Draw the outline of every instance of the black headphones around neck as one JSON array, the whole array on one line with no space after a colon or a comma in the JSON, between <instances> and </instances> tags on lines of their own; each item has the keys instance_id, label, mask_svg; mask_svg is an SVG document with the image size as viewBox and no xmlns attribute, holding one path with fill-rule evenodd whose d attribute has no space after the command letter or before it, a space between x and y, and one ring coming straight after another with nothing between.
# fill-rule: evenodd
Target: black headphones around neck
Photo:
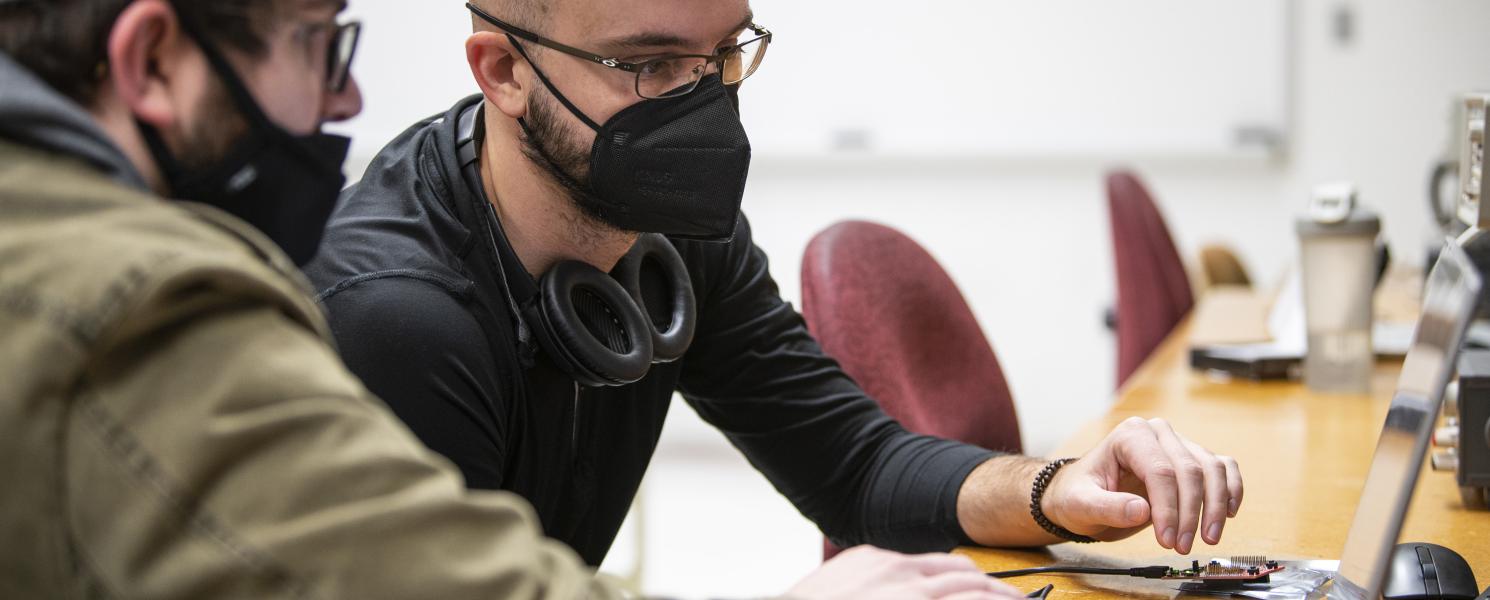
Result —
<instances>
[{"instance_id":1,"label":"black headphones around neck","mask_svg":"<svg viewBox=\"0 0 1490 600\"><path fill-rule=\"evenodd\" d=\"M476 198L485 206L493 236L490 240L504 294L523 326L527 328L551 361L577 382L588 387L619 386L642 380L653 364L671 362L681 357L691 344L696 324L696 301L687 268L676 248L661 234L642 234L609 275L581 261L563 261L539 278L537 297L521 305L513 298L495 236L501 235L501 226L483 190L479 170L481 103L461 111L457 125L457 152L461 170ZM527 337L519 333L520 344Z\"/></svg>"}]
</instances>

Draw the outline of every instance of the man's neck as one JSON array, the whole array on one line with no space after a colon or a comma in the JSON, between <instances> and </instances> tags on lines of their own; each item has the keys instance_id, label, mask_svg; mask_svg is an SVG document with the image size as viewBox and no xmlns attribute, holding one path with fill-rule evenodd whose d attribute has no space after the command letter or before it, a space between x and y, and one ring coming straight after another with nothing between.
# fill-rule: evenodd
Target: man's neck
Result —
<instances>
[{"instance_id":1,"label":"man's neck","mask_svg":"<svg viewBox=\"0 0 1490 600\"><path fill-rule=\"evenodd\" d=\"M147 147L132 114L126 106L107 95L98 105L90 109L90 114L98 126L121 152L152 191L164 197L170 194L159 168Z\"/></svg>"},{"instance_id":2,"label":"man's neck","mask_svg":"<svg viewBox=\"0 0 1490 600\"><path fill-rule=\"evenodd\" d=\"M575 260L587 263L608 273L634 243L637 235L612 228L585 214L567 197L563 188L523 154L518 136L519 129L515 122L489 108L486 114L486 133L480 157L480 169L487 200L492 203L509 243L527 271L536 279L560 261Z\"/></svg>"}]
</instances>

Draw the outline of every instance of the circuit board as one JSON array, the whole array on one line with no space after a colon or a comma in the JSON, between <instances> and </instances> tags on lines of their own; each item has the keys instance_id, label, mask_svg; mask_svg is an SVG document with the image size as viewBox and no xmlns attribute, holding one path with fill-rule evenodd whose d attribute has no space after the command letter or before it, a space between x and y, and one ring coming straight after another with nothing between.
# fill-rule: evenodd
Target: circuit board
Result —
<instances>
[{"instance_id":1,"label":"circuit board","mask_svg":"<svg viewBox=\"0 0 1490 600\"><path fill-rule=\"evenodd\" d=\"M1276 561L1269 560L1264 556L1239 556L1231 558L1226 565L1215 559L1204 565L1197 561L1193 561L1189 569L1172 569L1161 579L1184 580L1199 582L1210 588L1238 587L1243 584L1269 582L1270 575L1285 569Z\"/></svg>"}]
</instances>

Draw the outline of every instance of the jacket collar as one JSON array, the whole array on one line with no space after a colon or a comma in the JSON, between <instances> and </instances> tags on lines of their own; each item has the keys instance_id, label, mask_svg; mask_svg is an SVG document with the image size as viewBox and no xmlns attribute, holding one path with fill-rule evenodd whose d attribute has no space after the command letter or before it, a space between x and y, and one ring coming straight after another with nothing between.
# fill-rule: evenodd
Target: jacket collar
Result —
<instances>
[{"instance_id":1,"label":"jacket collar","mask_svg":"<svg viewBox=\"0 0 1490 600\"><path fill-rule=\"evenodd\" d=\"M0 138L48 152L78 158L118 182L142 191L150 191L144 179L121 151L98 126L91 115L83 108L48 85L5 53L0 52Z\"/></svg>"}]
</instances>

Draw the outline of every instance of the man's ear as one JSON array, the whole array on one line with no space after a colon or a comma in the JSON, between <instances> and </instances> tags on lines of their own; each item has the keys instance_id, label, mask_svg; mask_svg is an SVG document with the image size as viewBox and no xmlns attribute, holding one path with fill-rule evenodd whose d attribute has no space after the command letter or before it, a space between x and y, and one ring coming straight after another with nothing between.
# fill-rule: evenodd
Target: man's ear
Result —
<instances>
[{"instance_id":1,"label":"man's ear","mask_svg":"<svg viewBox=\"0 0 1490 600\"><path fill-rule=\"evenodd\" d=\"M160 129L169 128L184 117L181 113L185 91L181 88L188 61L194 54L188 50L193 46L183 33L173 7L161 0L141 0L128 4L115 22L107 41L107 54L109 78L106 84L135 117Z\"/></svg>"},{"instance_id":2,"label":"man's ear","mask_svg":"<svg viewBox=\"0 0 1490 600\"><path fill-rule=\"evenodd\" d=\"M511 39L505 34L489 31L478 31L468 38L465 46L469 66L476 81L487 101L508 117L516 119L525 116L529 91L528 83L532 78L531 68L512 45Z\"/></svg>"}]
</instances>

